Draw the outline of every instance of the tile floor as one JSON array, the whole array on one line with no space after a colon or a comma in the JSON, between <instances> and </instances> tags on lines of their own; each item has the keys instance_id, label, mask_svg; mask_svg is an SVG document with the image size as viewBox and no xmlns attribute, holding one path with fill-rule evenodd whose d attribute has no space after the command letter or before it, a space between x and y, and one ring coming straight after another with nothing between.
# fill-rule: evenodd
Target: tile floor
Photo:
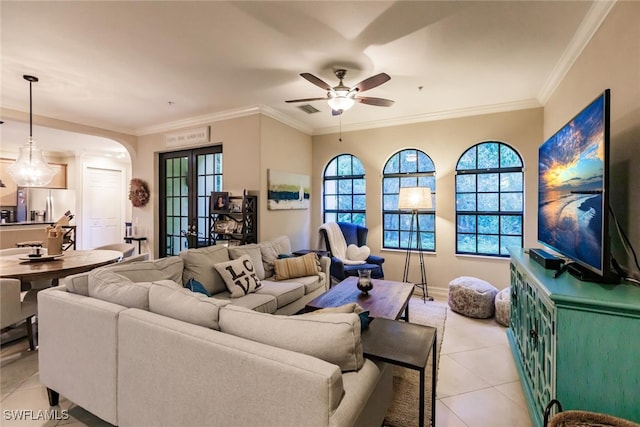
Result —
<instances>
[{"instance_id":1,"label":"tile floor","mask_svg":"<svg viewBox=\"0 0 640 427\"><path fill-rule=\"evenodd\" d=\"M437 427L530 427L531 424L515 366L509 349L504 328L493 319L483 320L466 318L449 310L443 340L437 390ZM27 352L28 346L26 339L3 347L0 352L1 399L0 404L0 426L36 426L49 427L104 426L108 425L62 397L58 414L63 420L44 420L47 414L37 412L49 409L45 388L38 382L37 365L37 352ZM34 420L12 420L10 414L20 414ZM436 298L435 303L446 305L446 298ZM32 412L13 412L13 410L31 410Z\"/></svg>"}]
</instances>

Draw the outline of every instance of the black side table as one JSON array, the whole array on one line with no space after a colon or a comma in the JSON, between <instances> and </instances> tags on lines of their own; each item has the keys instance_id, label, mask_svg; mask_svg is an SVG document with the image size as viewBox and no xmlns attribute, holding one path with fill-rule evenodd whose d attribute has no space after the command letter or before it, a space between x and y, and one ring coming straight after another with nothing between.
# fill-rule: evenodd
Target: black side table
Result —
<instances>
[{"instance_id":1,"label":"black side table","mask_svg":"<svg viewBox=\"0 0 640 427\"><path fill-rule=\"evenodd\" d=\"M146 237L126 236L124 238L125 243L132 243L132 241L137 241L138 243L138 254L141 254L141 245L142 241L146 241L147 239Z\"/></svg>"},{"instance_id":2,"label":"black side table","mask_svg":"<svg viewBox=\"0 0 640 427\"><path fill-rule=\"evenodd\" d=\"M430 353L433 353L431 395L431 426L435 427L436 380L437 328L398 321L378 317L373 319L368 328L362 332L362 340L364 355L373 359L419 371L420 375L419 388L419 426L424 427L425 369Z\"/></svg>"}]
</instances>

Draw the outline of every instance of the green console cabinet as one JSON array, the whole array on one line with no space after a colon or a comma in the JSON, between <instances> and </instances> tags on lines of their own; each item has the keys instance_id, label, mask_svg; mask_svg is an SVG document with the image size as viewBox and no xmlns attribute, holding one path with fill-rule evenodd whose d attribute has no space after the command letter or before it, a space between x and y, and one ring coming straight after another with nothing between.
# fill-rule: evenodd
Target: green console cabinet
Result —
<instances>
[{"instance_id":1,"label":"green console cabinet","mask_svg":"<svg viewBox=\"0 0 640 427\"><path fill-rule=\"evenodd\" d=\"M510 248L511 260L511 300L510 327L507 331L508 340L518 369L532 421L534 426L542 427L544 408L551 399L558 399L565 410L574 409L605 413L640 423L640 287L629 284L608 285L581 281L566 273L557 278L553 277L554 270L548 270L529 258L523 249Z\"/></svg>"}]
</instances>

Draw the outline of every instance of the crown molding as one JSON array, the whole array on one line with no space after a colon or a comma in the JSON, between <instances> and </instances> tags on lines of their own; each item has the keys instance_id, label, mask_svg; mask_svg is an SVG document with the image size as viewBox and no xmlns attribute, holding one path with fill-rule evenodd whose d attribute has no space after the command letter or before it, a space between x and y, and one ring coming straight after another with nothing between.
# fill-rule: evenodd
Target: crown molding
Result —
<instances>
[{"instance_id":1,"label":"crown molding","mask_svg":"<svg viewBox=\"0 0 640 427\"><path fill-rule=\"evenodd\" d=\"M364 122L347 125L342 125L341 132L356 131L377 128L403 125L424 122L450 119L464 117L496 113L542 107L541 103L536 99L530 99L528 100L488 105L478 107L462 108L458 109L397 118L372 122ZM340 126L315 129L313 136L336 133L340 131Z\"/></svg>"},{"instance_id":2,"label":"crown molding","mask_svg":"<svg viewBox=\"0 0 640 427\"><path fill-rule=\"evenodd\" d=\"M615 4L617 0L612 0L608 1L594 1L591 6L574 35L569 43L540 91L538 95L538 99L542 105L546 104L552 95L596 32Z\"/></svg>"}]
</instances>

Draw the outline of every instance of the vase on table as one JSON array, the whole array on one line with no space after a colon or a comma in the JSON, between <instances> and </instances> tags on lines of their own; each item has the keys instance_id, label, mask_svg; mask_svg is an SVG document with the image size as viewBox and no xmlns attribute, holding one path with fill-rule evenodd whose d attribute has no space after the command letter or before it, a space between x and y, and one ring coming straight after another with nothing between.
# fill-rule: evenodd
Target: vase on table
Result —
<instances>
[{"instance_id":1,"label":"vase on table","mask_svg":"<svg viewBox=\"0 0 640 427\"><path fill-rule=\"evenodd\" d=\"M365 295L367 295L369 291L374 287L371 281L371 269L363 269L358 271L358 279L357 288Z\"/></svg>"}]
</instances>

